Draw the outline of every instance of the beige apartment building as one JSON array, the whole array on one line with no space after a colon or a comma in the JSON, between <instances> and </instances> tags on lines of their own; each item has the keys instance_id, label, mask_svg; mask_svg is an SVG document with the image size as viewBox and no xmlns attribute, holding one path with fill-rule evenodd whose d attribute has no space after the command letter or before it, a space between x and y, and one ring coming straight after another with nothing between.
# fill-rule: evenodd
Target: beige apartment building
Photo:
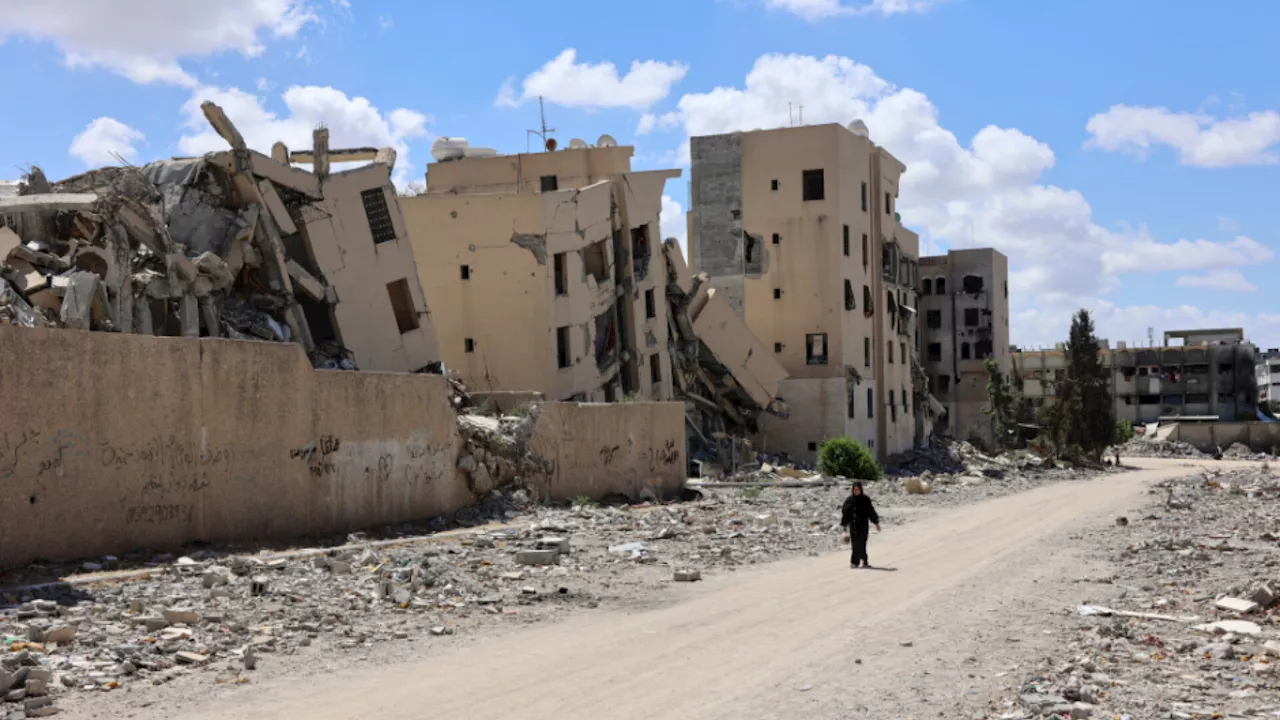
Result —
<instances>
[{"instance_id":1,"label":"beige apartment building","mask_svg":"<svg viewBox=\"0 0 1280 720\"><path fill-rule=\"evenodd\" d=\"M672 367L667 345L666 259L661 249L660 220L661 199L666 180L680 176L680 170L631 172L632 147L611 145L604 137L599 148L579 142L564 150L512 155L468 152L428 165L426 194L401 199L423 287L428 288L441 357L448 368L459 372L472 389L536 391L556 400L615 401L631 396L654 400L672 399Z\"/></svg>"},{"instance_id":2,"label":"beige apartment building","mask_svg":"<svg viewBox=\"0 0 1280 720\"><path fill-rule=\"evenodd\" d=\"M880 458L911 448L917 436L917 390L922 390L916 316L919 244L917 235L903 227L895 210L899 180L906 167L868 138L864 127L857 121L847 127L831 124L693 137L689 246L693 271L707 274L711 284L740 315L791 377L781 383L780 394L791 410L789 418L763 417L759 448L813 463L818 446L829 437L848 436L866 443Z\"/></svg>"},{"instance_id":3,"label":"beige apartment building","mask_svg":"<svg viewBox=\"0 0 1280 720\"><path fill-rule=\"evenodd\" d=\"M1010 371L1009 334L1008 257L993 249L950 250L946 255L922 257L920 261L920 311L923 317L921 336L921 356L932 395L946 408L946 414L936 423L935 432L962 440L976 438L988 445L994 440L994 420L984 411L988 404L986 361L994 358L1004 375Z\"/></svg>"}]
</instances>

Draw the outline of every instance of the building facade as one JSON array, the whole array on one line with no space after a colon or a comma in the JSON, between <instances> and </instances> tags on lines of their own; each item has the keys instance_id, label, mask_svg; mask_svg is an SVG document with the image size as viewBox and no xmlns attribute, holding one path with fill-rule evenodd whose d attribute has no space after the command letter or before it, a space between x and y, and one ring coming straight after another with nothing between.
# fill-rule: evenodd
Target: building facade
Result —
<instances>
[{"instance_id":1,"label":"building facade","mask_svg":"<svg viewBox=\"0 0 1280 720\"><path fill-rule=\"evenodd\" d=\"M661 250L660 219L661 200L666 180L680 176L680 170L631 172L632 147L608 146L503 156L465 157L429 164L426 194L401 199L423 287L429 288L441 358L474 389L535 391L557 400L616 401L629 396L661 401L672 398L672 370L667 345L666 260Z\"/></svg>"},{"instance_id":2,"label":"building facade","mask_svg":"<svg viewBox=\"0 0 1280 720\"><path fill-rule=\"evenodd\" d=\"M1240 418L1256 419L1257 383L1255 376L1257 348L1245 340L1242 329L1204 331L1200 330L1167 332L1163 347L1131 348L1120 342L1114 350L1104 346L1101 359L1109 374L1117 419L1139 424L1182 418L1200 420L1234 421ZM1066 348L1060 344L1056 349L1012 353L1012 371L1021 377L1023 395L1037 407L1053 400L1055 381L1066 379ZM1182 340L1183 344L1173 345L1173 340Z\"/></svg>"},{"instance_id":3,"label":"building facade","mask_svg":"<svg viewBox=\"0 0 1280 720\"><path fill-rule=\"evenodd\" d=\"M1260 406L1271 407L1275 404L1280 403L1280 349L1271 348L1259 353L1255 369L1255 377L1258 393L1258 401Z\"/></svg>"},{"instance_id":4,"label":"building facade","mask_svg":"<svg viewBox=\"0 0 1280 720\"><path fill-rule=\"evenodd\" d=\"M988 402L986 361L994 359L1003 375L1010 371L1009 334L1008 263L1006 255L992 249L950 250L947 255L923 257L920 261L921 356L931 392L947 410L936 426L936 432L962 440L977 439L988 446L994 439L994 418L985 412Z\"/></svg>"},{"instance_id":5,"label":"building facade","mask_svg":"<svg viewBox=\"0 0 1280 720\"><path fill-rule=\"evenodd\" d=\"M764 418L759 442L761 449L812 462L821 443L829 437L848 436L865 443L881 458L911 448L916 438L917 382L923 379L917 360L918 236L901 225L895 207L904 165L858 130L830 124L697 137L691 140L692 170L689 245L693 271L702 273L788 372L780 391L792 411L789 418Z\"/></svg>"}]
</instances>

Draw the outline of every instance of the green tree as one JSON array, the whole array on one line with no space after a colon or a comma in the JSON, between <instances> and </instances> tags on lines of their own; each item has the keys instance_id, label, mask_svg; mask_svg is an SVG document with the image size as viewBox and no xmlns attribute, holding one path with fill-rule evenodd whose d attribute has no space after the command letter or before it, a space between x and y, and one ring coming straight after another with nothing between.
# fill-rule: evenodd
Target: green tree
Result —
<instances>
[{"instance_id":1,"label":"green tree","mask_svg":"<svg viewBox=\"0 0 1280 720\"><path fill-rule=\"evenodd\" d=\"M1113 398L1107 371L1102 362L1092 320L1087 310L1081 309L1073 318L1066 350L1066 390L1071 401L1067 406L1071 419L1069 435L1071 443L1092 456L1095 461L1100 461L1103 451L1114 442L1116 429Z\"/></svg>"},{"instance_id":2,"label":"green tree","mask_svg":"<svg viewBox=\"0 0 1280 720\"><path fill-rule=\"evenodd\" d=\"M1114 444L1118 445L1122 445L1132 439L1134 433L1133 426L1129 421L1123 420L1117 420L1114 440Z\"/></svg>"},{"instance_id":3,"label":"green tree","mask_svg":"<svg viewBox=\"0 0 1280 720\"><path fill-rule=\"evenodd\" d=\"M984 414L992 416L995 422L996 436L995 440L997 447L1009 445L1016 438L1017 428L1016 410L1019 404L1015 390L1012 388L1006 375L1002 373L996 360L988 359L985 364L988 377L987 389L988 395L988 404L983 409Z\"/></svg>"}]
</instances>

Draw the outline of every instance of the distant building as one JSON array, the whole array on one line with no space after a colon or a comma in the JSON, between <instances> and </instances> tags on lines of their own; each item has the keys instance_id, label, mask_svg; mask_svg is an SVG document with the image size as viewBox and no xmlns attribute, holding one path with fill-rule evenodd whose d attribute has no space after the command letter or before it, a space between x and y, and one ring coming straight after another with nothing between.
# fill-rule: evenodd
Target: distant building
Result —
<instances>
[{"instance_id":1,"label":"distant building","mask_svg":"<svg viewBox=\"0 0 1280 720\"><path fill-rule=\"evenodd\" d=\"M1269 406L1274 403L1280 403L1280 349L1272 348L1258 354L1255 376L1258 392L1258 405Z\"/></svg>"}]
</instances>

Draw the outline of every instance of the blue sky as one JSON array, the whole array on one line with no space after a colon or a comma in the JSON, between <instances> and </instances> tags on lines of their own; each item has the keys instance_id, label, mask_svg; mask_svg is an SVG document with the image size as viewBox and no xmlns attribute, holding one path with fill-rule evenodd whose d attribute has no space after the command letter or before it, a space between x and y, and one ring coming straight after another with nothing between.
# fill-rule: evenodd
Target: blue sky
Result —
<instances>
[{"instance_id":1,"label":"blue sky","mask_svg":"<svg viewBox=\"0 0 1280 720\"><path fill-rule=\"evenodd\" d=\"M1092 308L1102 334L1114 340L1142 340L1147 329L1239 324L1262 346L1280 346L1280 315L1265 302L1279 237L1273 187L1280 150L1280 96L1265 35L1280 19L1280 4L1238 0L1226 12L1183 0L650 0L646 2L468 3L338 0L0 0L0 54L10 100L0 118L0 178L16 178L33 162L57 178L121 158L134 162L221 148L195 109L203 98L220 102L251 142L265 148L278 138L301 148L318 121L330 126L335 145L393 144L401 150L396 179L404 186L420 181L432 139L446 134L509 152L525 150L528 129L538 126L536 95L546 96L548 121L562 141L608 134L636 146L637 167L685 167L685 178L669 184L664 230L682 236L689 135L786 124L788 101L805 107L805 122L866 120L875 139L909 165L898 207L930 248L995 246L1012 259L1013 342L1036 346L1063 338L1073 309Z\"/></svg>"}]
</instances>

